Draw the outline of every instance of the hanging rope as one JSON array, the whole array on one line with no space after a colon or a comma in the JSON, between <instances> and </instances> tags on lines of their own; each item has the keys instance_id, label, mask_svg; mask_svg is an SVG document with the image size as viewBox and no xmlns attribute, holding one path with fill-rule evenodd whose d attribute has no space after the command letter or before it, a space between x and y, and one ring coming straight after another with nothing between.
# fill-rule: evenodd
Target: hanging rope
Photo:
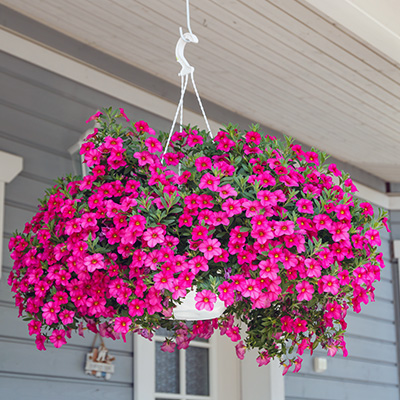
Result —
<instances>
[{"instance_id":1,"label":"hanging rope","mask_svg":"<svg viewBox=\"0 0 400 400\"><path fill-rule=\"evenodd\" d=\"M178 62L182 65L182 69L179 74L181 77L181 95L170 131L166 146L163 154L165 155L168 149L170 142L177 120L179 113L180 115L180 127L183 128L183 102L188 83L188 77L190 75L195 94L203 116L209 134L212 140L214 138L196 85L194 78L194 68L189 64L184 55L184 48L187 43L198 43L198 40L197 36L193 34L190 25L189 0L186 0L187 24L188 32L184 34L180 26L180 36L176 48L176 57Z\"/></svg>"}]
</instances>

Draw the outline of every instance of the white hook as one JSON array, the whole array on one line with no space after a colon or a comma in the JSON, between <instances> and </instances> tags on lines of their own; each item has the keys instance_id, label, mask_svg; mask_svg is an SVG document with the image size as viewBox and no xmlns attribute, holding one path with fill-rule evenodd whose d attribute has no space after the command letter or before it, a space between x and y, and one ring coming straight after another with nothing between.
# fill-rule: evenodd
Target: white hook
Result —
<instances>
[{"instance_id":1,"label":"white hook","mask_svg":"<svg viewBox=\"0 0 400 400\"><path fill-rule=\"evenodd\" d=\"M194 34L189 32L184 34L180 37L176 46L176 55L177 61L181 64L182 68L179 74L177 75L181 76L185 76L194 72L194 67L191 66L186 59L184 55L184 50L187 42L188 43L198 43L199 41L196 35L195 36Z\"/></svg>"}]
</instances>

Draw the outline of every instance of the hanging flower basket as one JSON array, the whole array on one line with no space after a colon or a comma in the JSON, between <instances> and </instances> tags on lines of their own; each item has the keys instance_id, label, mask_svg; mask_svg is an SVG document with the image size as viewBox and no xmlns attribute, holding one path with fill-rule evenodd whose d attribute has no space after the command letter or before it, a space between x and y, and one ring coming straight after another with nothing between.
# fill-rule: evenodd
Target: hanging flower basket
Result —
<instances>
[{"instance_id":1,"label":"hanging flower basket","mask_svg":"<svg viewBox=\"0 0 400 400\"><path fill-rule=\"evenodd\" d=\"M44 349L47 338L57 347L63 346L72 331L85 327L106 337L117 338L133 331L150 338L159 326L173 332L162 348L167 351L185 347L197 336L209 338L216 329L236 342L237 355L242 359L246 348L259 349L258 365L267 364L271 358L278 357L288 368L294 364L296 373L301 365L301 356L307 347L311 352L320 344L331 356L340 348L346 353L343 335L346 329L345 317L349 307L360 313L361 304L373 301L373 282L379 279L383 264L378 230L387 219L381 210L376 218L371 206L352 196L356 189L349 177L338 170L334 164L325 166L326 155L316 150L305 151L286 137L283 141L260 133L257 125L244 133L230 124L211 141L205 132L189 127L172 135L167 153L162 154L168 139L166 133L159 136L142 120L123 128L121 117L130 122L123 111L108 109L91 117L100 124L82 145L81 152L91 173L83 178L69 177L60 179L41 202L39 210L21 234L15 234L10 241L11 256L15 261L9 279L20 313L29 323L29 333L36 336L37 348ZM200 320L190 325L179 319L187 317L178 311L186 304L189 295L199 315L206 313L212 320ZM227 309L215 313L218 302Z\"/></svg>"}]
</instances>

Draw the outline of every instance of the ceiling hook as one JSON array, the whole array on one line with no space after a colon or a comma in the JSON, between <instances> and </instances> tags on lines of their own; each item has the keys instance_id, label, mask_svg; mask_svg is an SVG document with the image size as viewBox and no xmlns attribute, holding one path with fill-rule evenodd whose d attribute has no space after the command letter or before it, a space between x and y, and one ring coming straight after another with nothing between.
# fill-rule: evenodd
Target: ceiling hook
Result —
<instances>
[{"instance_id":1,"label":"ceiling hook","mask_svg":"<svg viewBox=\"0 0 400 400\"><path fill-rule=\"evenodd\" d=\"M194 35L194 34L189 32L184 34L180 37L176 46L176 57L177 61L181 64L182 68L179 74L177 75L181 76L185 76L191 73L193 73L194 69L194 67L189 64L184 55L184 50L187 43L198 43L199 41L196 35Z\"/></svg>"},{"instance_id":2,"label":"ceiling hook","mask_svg":"<svg viewBox=\"0 0 400 400\"><path fill-rule=\"evenodd\" d=\"M182 68L178 76L185 76L194 72L194 68L189 64L184 55L184 50L186 43L198 43L199 41L196 35L194 35L191 29L190 23L190 19L189 0L186 0L187 22L187 26L188 32L184 34L181 26L179 29L180 34L180 38L178 41L176 48L176 55L177 61L181 64Z\"/></svg>"}]
</instances>

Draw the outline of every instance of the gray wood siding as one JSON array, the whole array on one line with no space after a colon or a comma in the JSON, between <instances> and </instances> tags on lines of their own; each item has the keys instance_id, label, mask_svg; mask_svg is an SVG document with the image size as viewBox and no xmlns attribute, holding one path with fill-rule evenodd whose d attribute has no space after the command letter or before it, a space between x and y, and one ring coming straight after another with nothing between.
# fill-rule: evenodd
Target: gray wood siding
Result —
<instances>
[{"instance_id":1,"label":"gray wood siding","mask_svg":"<svg viewBox=\"0 0 400 400\"><path fill-rule=\"evenodd\" d=\"M36 211L37 200L58 176L73 172L68 150L88 127L84 121L103 106L124 107L127 113L134 118L147 120L155 129L169 130L169 122L147 112L129 106L117 100L0 52L0 149L24 157L24 170L14 181L6 185L3 251L3 277L0 281L0 400L27 399L31 400L56 398L81 400L108 399L133 400L133 339L128 337L127 343L105 339L111 354L116 356L115 372L110 381L104 381L84 374L85 355L91 350L93 334L87 331L84 339L75 334L62 349L55 349L50 342L47 346L47 351L37 351L33 337L29 337L26 323L17 318L18 312L7 283L7 277L12 267L12 262L8 250L8 239L16 229L21 230Z\"/></svg>"},{"instance_id":2,"label":"gray wood siding","mask_svg":"<svg viewBox=\"0 0 400 400\"><path fill-rule=\"evenodd\" d=\"M350 311L347 318L348 326L348 331L345 337L349 354L345 359L339 350L335 357L328 357L322 349L314 352L314 356L304 356L303 369L297 374L288 373L285 378L285 392L287 400L375 400L379 399L392 400L399 400L398 369L394 298L392 277L391 250L391 237L389 233L381 231L382 244L381 249L386 266L381 272L381 281L376 283L375 302L360 306L362 310L360 315ZM328 364L327 370L322 373L315 373L313 369L313 360L315 356L327 358Z\"/></svg>"}]
</instances>

